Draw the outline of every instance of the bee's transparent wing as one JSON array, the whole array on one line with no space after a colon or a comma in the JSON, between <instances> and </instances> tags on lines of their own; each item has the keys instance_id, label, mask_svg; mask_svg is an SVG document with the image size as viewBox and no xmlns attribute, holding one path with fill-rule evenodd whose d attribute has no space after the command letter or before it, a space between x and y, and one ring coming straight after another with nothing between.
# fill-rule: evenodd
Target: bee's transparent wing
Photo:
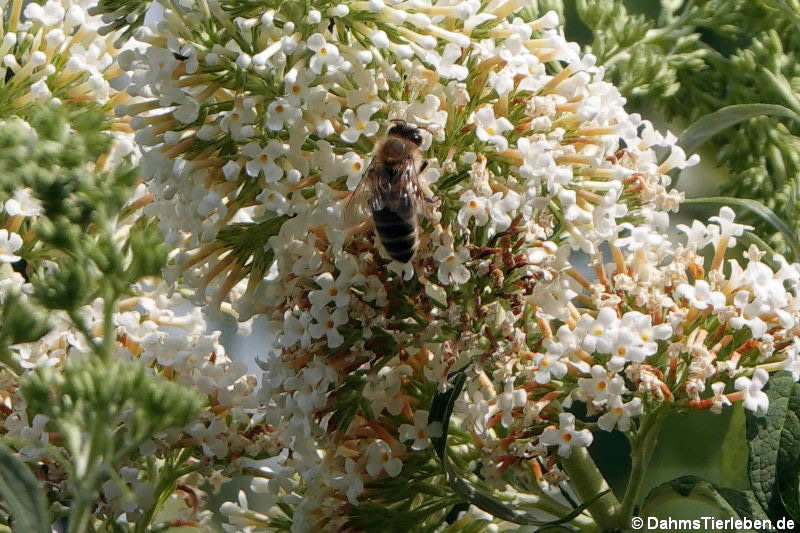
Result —
<instances>
[{"instance_id":1,"label":"bee's transparent wing","mask_svg":"<svg viewBox=\"0 0 800 533\"><path fill-rule=\"evenodd\" d=\"M418 209L422 191L418 181L418 176L415 159L410 157L396 168L396 178L387 182L387 189L389 192L384 197L386 206L401 216L406 218L410 218L414 216Z\"/></svg>"},{"instance_id":2,"label":"bee's transparent wing","mask_svg":"<svg viewBox=\"0 0 800 533\"><path fill-rule=\"evenodd\" d=\"M375 173L374 164L370 164L356 188L351 193L347 199L342 214L345 227L350 227L355 226L372 216L371 207L371 201L374 196L374 175Z\"/></svg>"}]
</instances>

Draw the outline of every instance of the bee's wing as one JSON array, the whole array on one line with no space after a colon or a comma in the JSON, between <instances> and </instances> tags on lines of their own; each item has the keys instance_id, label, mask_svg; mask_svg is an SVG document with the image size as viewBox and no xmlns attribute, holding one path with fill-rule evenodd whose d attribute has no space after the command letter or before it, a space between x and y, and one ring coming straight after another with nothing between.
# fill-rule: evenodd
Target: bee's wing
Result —
<instances>
[{"instance_id":1,"label":"bee's wing","mask_svg":"<svg viewBox=\"0 0 800 533\"><path fill-rule=\"evenodd\" d=\"M378 187L378 191L383 192L383 202L388 208L404 218L412 218L417 212L422 192L418 179L417 165L414 157L409 157L400 164L393 168L394 173L393 177L388 175L385 183L378 182L385 187Z\"/></svg>"},{"instance_id":2,"label":"bee's wing","mask_svg":"<svg viewBox=\"0 0 800 533\"><path fill-rule=\"evenodd\" d=\"M374 202L376 187L376 175L378 172L377 166L373 160L364 173L360 182L347 199L343 212L343 218L345 226L352 227L372 216L371 209Z\"/></svg>"}]
</instances>

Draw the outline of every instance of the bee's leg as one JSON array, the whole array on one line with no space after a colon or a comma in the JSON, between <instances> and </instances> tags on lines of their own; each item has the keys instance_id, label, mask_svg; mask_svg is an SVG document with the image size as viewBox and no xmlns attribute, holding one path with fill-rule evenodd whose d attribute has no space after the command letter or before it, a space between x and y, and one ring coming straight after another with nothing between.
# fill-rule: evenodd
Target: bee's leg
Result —
<instances>
[{"instance_id":1,"label":"bee's leg","mask_svg":"<svg viewBox=\"0 0 800 533\"><path fill-rule=\"evenodd\" d=\"M421 173L428 167L429 163L429 161L427 160L423 160L420 166L420 168L418 172Z\"/></svg>"}]
</instances>

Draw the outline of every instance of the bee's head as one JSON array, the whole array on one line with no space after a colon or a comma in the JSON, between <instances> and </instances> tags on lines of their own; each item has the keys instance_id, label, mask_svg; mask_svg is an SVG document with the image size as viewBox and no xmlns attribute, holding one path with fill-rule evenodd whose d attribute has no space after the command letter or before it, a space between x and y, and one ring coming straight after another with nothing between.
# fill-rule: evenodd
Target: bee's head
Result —
<instances>
[{"instance_id":1,"label":"bee's head","mask_svg":"<svg viewBox=\"0 0 800 533\"><path fill-rule=\"evenodd\" d=\"M401 121L396 121L393 126L390 127L387 133L390 136L397 136L409 140L419 147L422 143L422 139L419 128L417 126Z\"/></svg>"}]
</instances>

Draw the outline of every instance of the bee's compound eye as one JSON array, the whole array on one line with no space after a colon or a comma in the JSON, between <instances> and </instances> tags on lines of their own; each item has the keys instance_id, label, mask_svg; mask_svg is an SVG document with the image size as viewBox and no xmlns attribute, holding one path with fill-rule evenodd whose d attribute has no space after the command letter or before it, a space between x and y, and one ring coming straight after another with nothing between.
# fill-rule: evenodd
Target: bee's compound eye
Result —
<instances>
[{"instance_id":1,"label":"bee's compound eye","mask_svg":"<svg viewBox=\"0 0 800 533\"><path fill-rule=\"evenodd\" d=\"M418 146L422 144L422 137L419 131L420 130L415 130L410 135L410 140L416 144Z\"/></svg>"}]
</instances>

